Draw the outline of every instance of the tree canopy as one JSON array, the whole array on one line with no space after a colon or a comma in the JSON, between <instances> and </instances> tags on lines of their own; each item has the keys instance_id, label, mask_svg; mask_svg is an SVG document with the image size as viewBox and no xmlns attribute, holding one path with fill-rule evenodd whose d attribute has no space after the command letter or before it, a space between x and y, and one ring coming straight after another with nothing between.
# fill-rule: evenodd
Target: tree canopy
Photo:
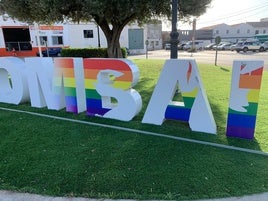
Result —
<instances>
[{"instance_id":1,"label":"tree canopy","mask_svg":"<svg viewBox=\"0 0 268 201\"><path fill-rule=\"evenodd\" d=\"M100 27L106 36L108 47L108 57L121 57L122 55L119 42L120 35L123 29L128 23L136 21L141 24L149 20L164 17L170 18L171 14L171 0L91 0L15 0L0 0L0 7L1 11L21 21L48 24L59 22L71 21L75 22L84 21L90 21L94 20ZM212 0L179 0L179 15L180 19L186 18L190 16L199 16L205 12Z\"/></svg>"}]
</instances>

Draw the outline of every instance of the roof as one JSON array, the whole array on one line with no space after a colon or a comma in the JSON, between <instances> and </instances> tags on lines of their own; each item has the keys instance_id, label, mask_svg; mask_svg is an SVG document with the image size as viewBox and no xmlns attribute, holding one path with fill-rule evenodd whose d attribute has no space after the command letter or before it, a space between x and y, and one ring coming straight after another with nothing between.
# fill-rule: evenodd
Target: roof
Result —
<instances>
[{"instance_id":1,"label":"roof","mask_svg":"<svg viewBox=\"0 0 268 201\"><path fill-rule=\"evenodd\" d=\"M259 22L247 22L247 23L255 28L258 27L268 27L268 21L261 21Z\"/></svg>"},{"instance_id":2,"label":"roof","mask_svg":"<svg viewBox=\"0 0 268 201\"><path fill-rule=\"evenodd\" d=\"M225 24L225 23L213 25L211 26L201 28L198 30L204 30L213 29L219 26L224 25L233 27L238 26L243 24L247 24L253 27L253 28L268 27L268 21L261 21L257 22L251 22L241 23L230 25Z\"/></svg>"},{"instance_id":3,"label":"roof","mask_svg":"<svg viewBox=\"0 0 268 201\"><path fill-rule=\"evenodd\" d=\"M217 27L221 25L224 25L229 26L227 24L223 23L220 24L212 25L213 26L203 27L198 30L202 30L215 29L213 28Z\"/></svg>"}]
</instances>

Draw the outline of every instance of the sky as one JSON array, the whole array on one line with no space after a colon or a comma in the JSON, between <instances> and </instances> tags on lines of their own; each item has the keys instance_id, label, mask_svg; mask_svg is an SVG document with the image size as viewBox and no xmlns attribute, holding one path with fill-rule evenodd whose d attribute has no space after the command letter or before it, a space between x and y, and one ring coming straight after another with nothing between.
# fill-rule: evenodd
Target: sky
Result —
<instances>
[{"instance_id":1,"label":"sky","mask_svg":"<svg viewBox=\"0 0 268 201\"><path fill-rule=\"evenodd\" d=\"M205 27L222 23L225 23L229 25L240 23L250 22L255 21L260 21L261 18L268 18L268 0L212 0L210 7L207 9L206 13L201 16L197 19L197 29ZM192 29L192 25L187 24L183 24L180 22L178 22L178 29ZM163 30L171 30L171 26L164 23L163 26Z\"/></svg>"}]
</instances>

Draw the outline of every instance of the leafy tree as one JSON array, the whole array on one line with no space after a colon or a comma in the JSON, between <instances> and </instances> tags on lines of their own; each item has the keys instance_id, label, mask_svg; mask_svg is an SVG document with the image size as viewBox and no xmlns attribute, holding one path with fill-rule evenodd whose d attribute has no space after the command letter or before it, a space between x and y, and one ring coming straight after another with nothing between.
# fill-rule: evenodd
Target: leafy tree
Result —
<instances>
[{"instance_id":1,"label":"leafy tree","mask_svg":"<svg viewBox=\"0 0 268 201\"><path fill-rule=\"evenodd\" d=\"M56 22L72 21L76 22L83 21L89 21L93 20L97 23L104 33L106 37L108 46L108 57L122 57L119 41L120 35L123 29L128 23L136 21L141 24L149 20L161 17L168 18L171 16L171 0L91 0L0 0L0 10L21 21L31 22L46 23L50 24ZM179 0L179 13L180 19L186 18L190 16L198 16L205 12L212 0Z\"/></svg>"}]
</instances>

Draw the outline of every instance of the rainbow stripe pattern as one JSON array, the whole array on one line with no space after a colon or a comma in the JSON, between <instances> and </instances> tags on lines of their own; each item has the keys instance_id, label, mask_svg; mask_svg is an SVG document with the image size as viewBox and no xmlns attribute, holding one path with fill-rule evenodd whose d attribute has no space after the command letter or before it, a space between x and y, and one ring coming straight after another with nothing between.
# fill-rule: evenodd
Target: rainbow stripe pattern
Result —
<instances>
[{"instance_id":1,"label":"rainbow stripe pattern","mask_svg":"<svg viewBox=\"0 0 268 201\"><path fill-rule=\"evenodd\" d=\"M65 101L66 106L66 111L76 113L78 113L76 86L76 82L74 68L74 61L72 58L68 58L64 59L63 58L59 59L55 59L55 63L54 65L55 69L54 74L54 84L53 88L59 102L64 101ZM64 97L65 95L65 100L64 99L63 101Z\"/></svg>"},{"instance_id":2,"label":"rainbow stripe pattern","mask_svg":"<svg viewBox=\"0 0 268 201\"><path fill-rule=\"evenodd\" d=\"M226 133L227 136L233 137L237 137L247 139L253 139L255 130L257 110L258 108L259 94L261 85L263 69L263 62L258 62L257 68L248 73L240 74L239 81L239 89L243 90L248 89L247 98L248 103L242 107L246 110L242 112L232 109L231 109L229 105ZM246 66L253 65L249 62L243 62L246 64L238 64L236 67L234 63L233 68L238 67L241 72ZM229 98L239 99L238 95L235 97L231 97ZM233 94L239 94L238 92ZM233 76L233 80L234 78L236 76Z\"/></svg>"},{"instance_id":3,"label":"rainbow stripe pattern","mask_svg":"<svg viewBox=\"0 0 268 201\"><path fill-rule=\"evenodd\" d=\"M112 83L112 87L124 90L127 90L132 87L132 83L133 77L132 71L129 65L122 60L108 59L99 58L101 59L94 59L84 59L84 69L85 83L86 103L86 107L87 115L92 116L98 115L102 116L113 108L103 104L102 97L97 91L95 86L98 82L97 75L103 70L112 70L121 72L122 76L114 78Z\"/></svg>"},{"instance_id":4,"label":"rainbow stripe pattern","mask_svg":"<svg viewBox=\"0 0 268 201\"><path fill-rule=\"evenodd\" d=\"M178 120L188 122L189 120L192 107L195 100L195 98L198 92L198 90L196 87L193 91L189 92L182 93L183 104L169 104L167 107L165 114L165 118L168 119Z\"/></svg>"},{"instance_id":5,"label":"rainbow stripe pattern","mask_svg":"<svg viewBox=\"0 0 268 201\"><path fill-rule=\"evenodd\" d=\"M181 94L183 102L172 102L172 104L169 104L167 107L165 114L165 118L168 119L178 120L188 122L190 117L191 109L192 107L198 92L198 88L194 88L192 91L188 92L182 92ZM189 66L187 72L187 83L189 84L192 73L193 67L192 69L192 65L189 61Z\"/></svg>"}]
</instances>

